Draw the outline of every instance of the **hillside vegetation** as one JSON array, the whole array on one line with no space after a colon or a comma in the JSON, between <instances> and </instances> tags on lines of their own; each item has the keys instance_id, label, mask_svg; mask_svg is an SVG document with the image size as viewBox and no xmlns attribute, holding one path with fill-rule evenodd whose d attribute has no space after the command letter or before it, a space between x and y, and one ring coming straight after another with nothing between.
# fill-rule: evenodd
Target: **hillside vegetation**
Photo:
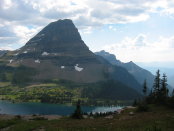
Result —
<instances>
[{"instance_id":1,"label":"hillside vegetation","mask_svg":"<svg viewBox=\"0 0 174 131\"><path fill-rule=\"evenodd\" d=\"M130 103L135 98L141 97L138 93L134 93L130 94L132 90L132 89L128 90L124 93L125 89L130 89L125 87L120 83L116 83L115 81L101 82L90 84L78 84L71 82L63 80L54 80L41 84L26 85L22 88L21 85L15 85L9 82L0 82L0 99L5 100L9 100L15 102L40 102L49 103L70 104L74 104L78 99L81 100L82 104L85 105L116 105L120 103L128 102ZM118 88L121 87L123 88Z\"/></svg>"}]
</instances>

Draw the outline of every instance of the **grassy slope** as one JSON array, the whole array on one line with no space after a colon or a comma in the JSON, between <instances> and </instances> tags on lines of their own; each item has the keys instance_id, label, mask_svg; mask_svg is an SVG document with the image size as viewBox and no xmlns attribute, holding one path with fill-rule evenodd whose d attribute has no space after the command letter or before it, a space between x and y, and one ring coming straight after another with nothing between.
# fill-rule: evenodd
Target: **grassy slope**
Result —
<instances>
[{"instance_id":1,"label":"grassy slope","mask_svg":"<svg viewBox=\"0 0 174 131\"><path fill-rule=\"evenodd\" d=\"M68 102L67 99L72 99L79 98L78 94L78 90L74 89L75 90L69 89L67 89L63 86L57 84L51 83L44 84L40 84L24 87L26 88L15 87L9 84L4 82L0 82L0 99L11 100L17 102L23 101L26 102L40 102L42 98L46 96L50 98L48 100L54 99L53 100L57 98L57 99L60 98L62 102L66 102L63 100L62 100L63 98L67 100L65 101ZM60 101L58 100L56 101L49 101L47 102L53 103L57 103Z\"/></svg>"},{"instance_id":2,"label":"grassy slope","mask_svg":"<svg viewBox=\"0 0 174 131\"><path fill-rule=\"evenodd\" d=\"M14 86L7 82L0 82L0 99L9 100L16 102L22 102L20 101L27 102L39 102L54 103L67 104L71 103L74 104L79 98L82 102L82 104L89 105L112 105L119 104L124 102L129 103L132 99L130 98L134 98L134 95L126 94L126 93L130 93L128 89L125 93L126 89L124 88L117 88L118 83L109 84L107 83L98 83L89 85L81 84L78 85L70 82L66 82L62 81L61 82L38 84L27 86L25 88ZM123 91L125 95L121 95ZM137 94L135 92L135 98Z\"/></svg>"},{"instance_id":3,"label":"grassy slope","mask_svg":"<svg viewBox=\"0 0 174 131\"><path fill-rule=\"evenodd\" d=\"M68 130L86 130L84 131L90 130L94 130L103 131L107 130L109 131L114 130L122 131L126 130L131 131L173 131L174 127L174 114L173 110L163 107L151 107L151 111L143 113L135 113L135 115L131 116L130 117L129 112L133 110L132 109L126 110L120 115L114 115L114 119L109 119L102 117L92 119L88 118L87 119L77 120L69 118L65 118L65 117L58 120L50 120L52 121L44 120L40 120L26 121L17 119L15 120L4 121L0 120L0 128L9 127L10 127L9 130L16 131L23 131L38 130L40 129L48 131L54 131L63 130L61 131Z\"/></svg>"}]
</instances>

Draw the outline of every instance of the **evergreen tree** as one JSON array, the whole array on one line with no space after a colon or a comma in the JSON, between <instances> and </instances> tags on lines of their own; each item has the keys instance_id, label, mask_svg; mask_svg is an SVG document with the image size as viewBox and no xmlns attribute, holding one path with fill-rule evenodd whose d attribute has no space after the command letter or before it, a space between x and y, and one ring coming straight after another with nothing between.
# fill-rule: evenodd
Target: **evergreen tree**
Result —
<instances>
[{"instance_id":1,"label":"evergreen tree","mask_svg":"<svg viewBox=\"0 0 174 131\"><path fill-rule=\"evenodd\" d=\"M165 73L164 73L162 77L163 77L161 81L161 87L160 94L162 99L164 99L168 97L168 93L167 84L168 86L167 81L167 77Z\"/></svg>"},{"instance_id":2,"label":"evergreen tree","mask_svg":"<svg viewBox=\"0 0 174 131\"><path fill-rule=\"evenodd\" d=\"M143 85L143 93L145 97L147 94L147 85L146 78Z\"/></svg>"},{"instance_id":3,"label":"evergreen tree","mask_svg":"<svg viewBox=\"0 0 174 131\"><path fill-rule=\"evenodd\" d=\"M153 94L156 100L157 99L158 99L160 95L160 86L161 82L160 75L160 70L157 70L156 75L154 81L153 90Z\"/></svg>"},{"instance_id":4,"label":"evergreen tree","mask_svg":"<svg viewBox=\"0 0 174 131\"><path fill-rule=\"evenodd\" d=\"M72 116L74 118L78 119L82 119L83 117L82 118L82 113L81 109L80 100L78 100L76 107L76 109Z\"/></svg>"}]
</instances>

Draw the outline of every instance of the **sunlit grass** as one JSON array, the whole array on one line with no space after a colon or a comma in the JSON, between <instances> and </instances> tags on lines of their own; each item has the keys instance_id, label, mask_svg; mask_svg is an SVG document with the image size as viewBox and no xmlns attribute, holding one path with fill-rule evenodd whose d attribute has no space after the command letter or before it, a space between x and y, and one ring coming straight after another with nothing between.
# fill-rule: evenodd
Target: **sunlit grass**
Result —
<instances>
[{"instance_id":1,"label":"sunlit grass","mask_svg":"<svg viewBox=\"0 0 174 131\"><path fill-rule=\"evenodd\" d=\"M39 84L27 86L27 88L40 87L58 87L58 85L53 83L49 83L45 84Z\"/></svg>"}]
</instances>

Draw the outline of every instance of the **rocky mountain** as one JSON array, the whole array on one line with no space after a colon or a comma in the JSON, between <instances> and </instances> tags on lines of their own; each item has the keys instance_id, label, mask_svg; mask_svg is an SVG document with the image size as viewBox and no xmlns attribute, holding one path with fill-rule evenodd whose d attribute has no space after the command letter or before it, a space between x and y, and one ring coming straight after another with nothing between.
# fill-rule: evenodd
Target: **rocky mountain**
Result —
<instances>
[{"instance_id":1,"label":"rocky mountain","mask_svg":"<svg viewBox=\"0 0 174 131\"><path fill-rule=\"evenodd\" d=\"M140 67L133 62L131 61L127 63L124 63L119 60L117 60L115 55L109 53L104 51L103 49L102 51L94 53L97 55L101 56L110 62L111 64L116 65L122 67L128 71L129 73L133 75L135 79L139 82L140 85L143 85L145 79L147 81L147 85L150 91L153 86L155 76L150 72L147 70ZM169 84L168 87L170 93L171 93L173 89Z\"/></svg>"},{"instance_id":2,"label":"rocky mountain","mask_svg":"<svg viewBox=\"0 0 174 131\"><path fill-rule=\"evenodd\" d=\"M127 63L124 63L119 60L117 60L115 55L109 53L104 51L103 49L102 51L94 53L96 54L103 57L104 58L110 62L111 64L120 66L127 70L130 74L132 74L139 83L139 84L143 85L145 79L146 79L148 87L151 88L153 85L153 81L155 77L154 76L152 73L140 67L131 61Z\"/></svg>"},{"instance_id":3,"label":"rocky mountain","mask_svg":"<svg viewBox=\"0 0 174 131\"><path fill-rule=\"evenodd\" d=\"M100 60L98 60L96 56L90 51L81 38L79 33L77 29L74 25L71 20L59 20L51 23L42 30L35 36L26 43L26 45L19 49L9 53L5 56L8 60L8 65L13 66L17 66L21 65L37 69L38 72L35 77L38 81L42 80L53 79L57 78L58 79L64 79L71 80L77 82L83 82L87 83L100 81L105 79L103 73L105 65L101 64Z\"/></svg>"},{"instance_id":4,"label":"rocky mountain","mask_svg":"<svg viewBox=\"0 0 174 131\"><path fill-rule=\"evenodd\" d=\"M77 29L71 20L66 19L64 20L60 20L51 23L44 28L35 36L28 41L24 46L19 49L14 51L10 51L4 55L1 59L5 64L7 66L12 68L18 68L16 69L9 69L14 71L13 75L15 78L14 82L22 79L24 80L28 80L29 84L38 83L42 83L45 81L60 80L64 80L71 81L77 83L97 83L103 81L113 80L120 84L118 89L124 88L125 93L127 87L130 93L134 94L134 96L138 96L137 91L141 91L140 85L130 73L125 69L119 66L110 64L107 60L100 56L96 55L92 52L89 49L85 44L80 35ZM26 76L30 76L30 79L24 77L24 72ZM19 66L21 71L18 71ZM119 93L123 93L124 96L124 91Z\"/></svg>"}]
</instances>

